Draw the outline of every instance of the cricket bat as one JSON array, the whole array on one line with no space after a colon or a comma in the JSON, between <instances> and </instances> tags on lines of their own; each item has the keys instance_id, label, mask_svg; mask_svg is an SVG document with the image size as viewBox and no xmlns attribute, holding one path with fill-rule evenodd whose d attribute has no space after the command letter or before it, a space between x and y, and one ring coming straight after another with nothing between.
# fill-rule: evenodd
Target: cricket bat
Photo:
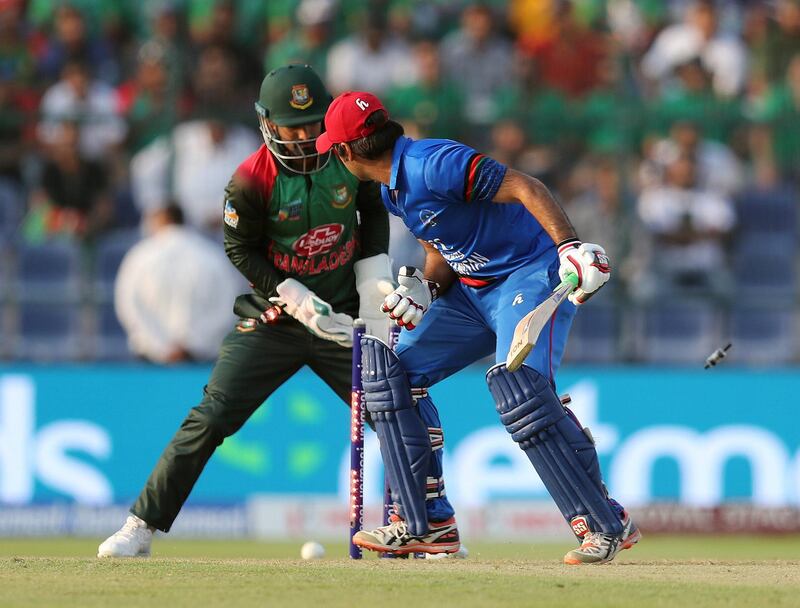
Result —
<instances>
[{"instance_id":1,"label":"cricket bat","mask_svg":"<svg viewBox=\"0 0 800 608\"><path fill-rule=\"evenodd\" d=\"M569 273L564 280L557 286L549 297L542 302L532 311L523 317L516 325L506 363L507 369L512 372L516 371L522 364L535 345L540 333L557 309L577 287L579 277L573 273Z\"/></svg>"}]
</instances>

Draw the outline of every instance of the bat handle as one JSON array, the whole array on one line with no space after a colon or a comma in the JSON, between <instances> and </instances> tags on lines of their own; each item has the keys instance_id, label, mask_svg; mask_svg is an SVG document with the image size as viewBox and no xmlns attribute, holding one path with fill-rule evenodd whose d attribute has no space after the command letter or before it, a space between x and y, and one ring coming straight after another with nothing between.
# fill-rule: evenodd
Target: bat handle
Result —
<instances>
[{"instance_id":1,"label":"bat handle","mask_svg":"<svg viewBox=\"0 0 800 608\"><path fill-rule=\"evenodd\" d=\"M562 285L567 284L571 285L572 290L577 289L579 282L579 278L577 274L570 272L566 274Z\"/></svg>"}]
</instances>

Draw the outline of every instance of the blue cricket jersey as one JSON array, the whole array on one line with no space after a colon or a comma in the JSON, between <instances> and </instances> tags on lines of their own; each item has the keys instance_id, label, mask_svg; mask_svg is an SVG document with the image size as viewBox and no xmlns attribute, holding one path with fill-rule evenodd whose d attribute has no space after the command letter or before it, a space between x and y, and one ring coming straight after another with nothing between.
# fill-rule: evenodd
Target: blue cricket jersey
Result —
<instances>
[{"instance_id":1,"label":"blue cricket jersey","mask_svg":"<svg viewBox=\"0 0 800 608\"><path fill-rule=\"evenodd\" d=\"M507 171L505 166L463 144L451 140L427 139L417 141L401 136L394 146L390 182L382 187L383 201L389 211L402 219L414 236L433 245L458 275L482 279L501 278L529 264L555 244L539 223L520 203L491 203Z\"/></svg>"}]
</instances>

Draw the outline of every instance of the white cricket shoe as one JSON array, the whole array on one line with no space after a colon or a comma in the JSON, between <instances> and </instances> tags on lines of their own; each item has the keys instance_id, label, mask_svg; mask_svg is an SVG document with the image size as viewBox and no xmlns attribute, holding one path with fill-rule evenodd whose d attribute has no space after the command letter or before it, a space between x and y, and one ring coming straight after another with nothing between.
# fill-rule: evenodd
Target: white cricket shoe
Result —
<instances>
[{"instance_id":1,"label":"white cricket shoe","mask_svg":"<svg viewBox=\"0 0 800 608\"><path fill-rule=\"evenodd\" d=\"M97 558L116 557L150 557L153 531L146 522L134 515L129 515L123 527L103 542L98 549Z\"/></svg>"},{"instance_id":2,"label":"white cricket shoe","mask_svg":"<svg viewBox=\"0 0 800 608\"><path fill-rule=\"evenodd\" d=\"M414 553L457 553L460 548L459 535L454 517L442 522L429 522L429 530L425 535L420 537L412 536L408 531L406 522L396 514L392 514L388 525L380 527L370 532L360 531L353 536L353 544L377 552L387 552L399 555Z\"/></svg>"}]
</instances>

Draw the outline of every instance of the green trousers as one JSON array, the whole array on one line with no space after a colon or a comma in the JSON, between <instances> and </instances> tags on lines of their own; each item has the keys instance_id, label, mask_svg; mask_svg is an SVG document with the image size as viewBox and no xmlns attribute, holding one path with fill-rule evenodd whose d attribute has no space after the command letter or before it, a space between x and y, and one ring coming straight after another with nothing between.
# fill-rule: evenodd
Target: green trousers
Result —
<instances>
[{"instance_id":1,"label":"green trousers","mask_svg":"<svg viewBox=\"0 0 800 608\"><path fill-rule=\"evenodd\" d=\"M312 335L299 322L283 316L276 324L254 326L241 322L225 339L200 404L191 409L175 435L162 454L131 511L153 527L168 532L210 457L225 438L235 433L265 400L304 365L308 365L348 406L350 402L352 350Z\"/></svg>"}]
</instances>

